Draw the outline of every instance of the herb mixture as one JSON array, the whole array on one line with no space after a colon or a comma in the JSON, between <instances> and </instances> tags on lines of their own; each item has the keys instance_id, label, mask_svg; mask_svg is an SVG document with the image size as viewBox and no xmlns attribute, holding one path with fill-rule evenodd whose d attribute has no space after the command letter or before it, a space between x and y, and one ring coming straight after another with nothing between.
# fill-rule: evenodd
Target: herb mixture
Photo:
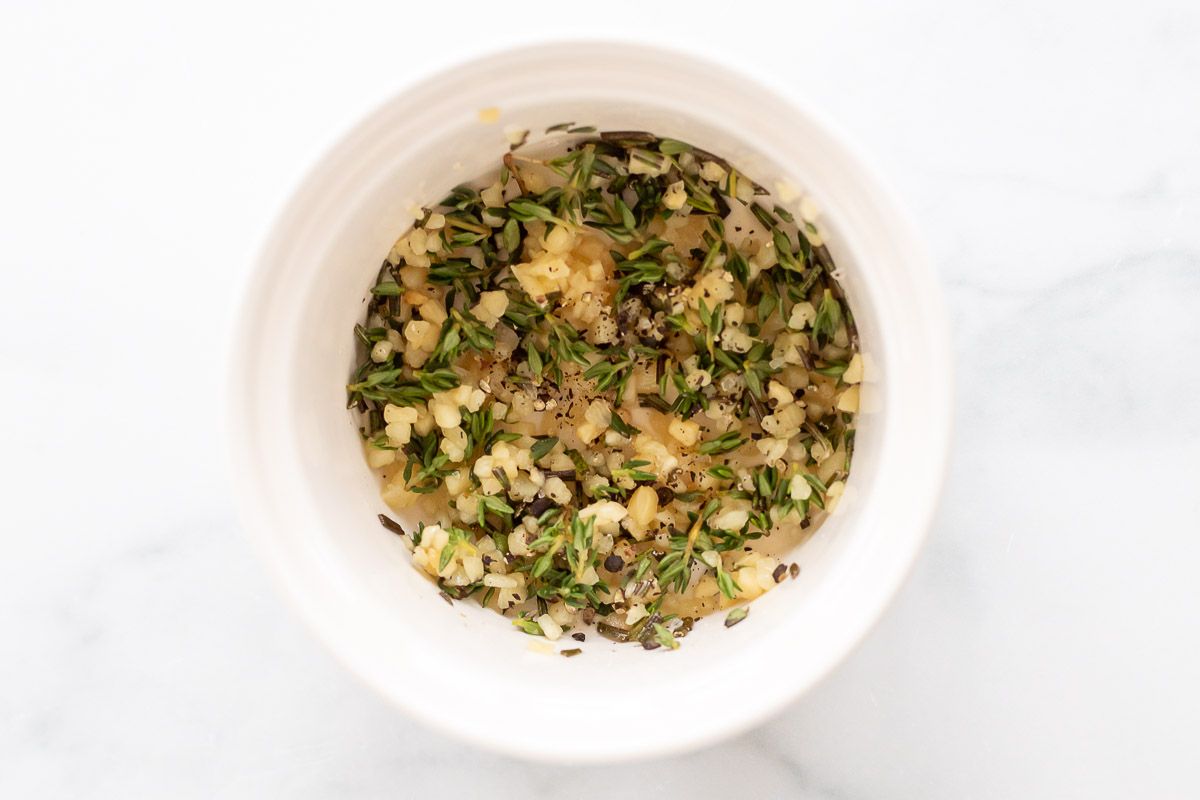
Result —
<instances>
[{"instance_id":1,"label":"herb mixture","mask_svg":"<svg viewBox=\"0 0 1200 800\"><path fill-rule=\"evenodd\" d=\"M407 536L415 564L437 582L447 600L471 598L510 617L520 631L553 640L593 623L608 638L673 649L702 615L733 605L726 627L745 619L747 602L799 572L754 546L764 537L805 536L838 502L850 464L863 363L832 260L813 224L766 200L767 192L721 158L683 143L641 132L607 132L555 126L569 135L557 155L540 159L510 151L490 184L458 187L395 243L374 286L366 323L354 328L365 354L348 387L350 405L362 413L367 461L382 474L384 500L395 510L412 509L428 520ZM381 515L385 527L404 535L400 525Z\"/></svg>"}]
</instances>

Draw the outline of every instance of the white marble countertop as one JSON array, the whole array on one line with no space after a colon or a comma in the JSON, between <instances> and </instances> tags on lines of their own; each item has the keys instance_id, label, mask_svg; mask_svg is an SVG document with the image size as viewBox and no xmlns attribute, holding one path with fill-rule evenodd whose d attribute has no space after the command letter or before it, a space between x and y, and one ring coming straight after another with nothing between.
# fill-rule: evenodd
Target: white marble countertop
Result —
<instances>
[{"instance_id":1,"label":"white marble countertop","mask_svg":"<svg viewBox=\"0 0 1200 800\"><path fill-rule=\"evenodd\" d=\"M1200 8L1194 3L925 2L792 4L783 21L728 17L727 4L530 5L344 4L324 12L301 4L7 4L0 12L0 264L0 374L5 512L0 583L0 797L655 797L969 798L1200 797L1200 313ZM727 56L793 84L865 146L924 228L957 327L958 433L943 509L915 573L878 628L834 675L769 725L706 752L634 766L576 769L531 765L480 752L422 729L363 688L314 642L276 596L236 526L225 481L219 414L223 335L237 281L275 209L308 162L357 117L414 76L485 48L554 36L634 37Z\"/></svg>"}]
</instances>

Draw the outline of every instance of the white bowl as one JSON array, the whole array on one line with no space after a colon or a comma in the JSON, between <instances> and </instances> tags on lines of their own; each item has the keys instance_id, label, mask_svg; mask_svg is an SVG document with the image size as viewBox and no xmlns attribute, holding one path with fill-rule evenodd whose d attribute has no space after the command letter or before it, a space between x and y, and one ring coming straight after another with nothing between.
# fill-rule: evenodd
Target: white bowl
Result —
<instances>
[{"instance_id":1,"label":"white bowl","mask_svg":"<svg viewBox=\"0 0 1200 800\"><path fill-rule=\"evenodd\" d=\"M352 671L405 711L434 727L490 749L539 760L592 762L655 756L691 749L741 731L783 708L833 668L874 624L912 564L929 524L943 476L951 421L951 364L940 292L922 248L881 184L815 114L742 74L674 52L610 43L574 43L518 49L462 65L406 90L353 128L309 173L277 220L244 291L234 342L229 426L244 523L301 615ZM375 514L386 511L364 459L343 390L355 359L351 328L363 315L367 288L394 240L412 220L406 211L493 167L506 148L502 127L511 122L538 132L563 120L610 129L646 129L721 154L768 187L783 179L813 195L823 211L823 228L856 318L868 367L853 469L838 511L793 556L803 573L756 601L746 622L726 630L717 616L699 623L677 652L648 651L590 636L580 657L566 658L534 651L508 621L465 601L449 606L411 563L400 539L379 526ZM500 124L482 124L478 110L499 107Z\"/></svg>"}]
</instances>

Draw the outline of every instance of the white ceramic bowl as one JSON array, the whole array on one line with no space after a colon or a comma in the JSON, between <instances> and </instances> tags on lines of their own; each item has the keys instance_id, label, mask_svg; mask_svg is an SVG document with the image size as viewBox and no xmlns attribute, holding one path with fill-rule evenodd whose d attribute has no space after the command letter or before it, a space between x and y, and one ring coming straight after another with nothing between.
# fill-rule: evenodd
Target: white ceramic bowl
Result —
<instances>
[{"instance_id":1,"label":"white ceramic bowl","mask_svg":"<svg viewBox=\"0 0 1200 800\"><path fill-rule=\"evenodd\" d=\"M299 613L352 671L413 717L484 747L539 760L594 762L660 755L690 749L740 731L786 706L836 665L875 622L908 571L926 532L943 476L951 419L951 368L940 291L920 245L880 182L813 113L742 74L679 53L603 42L518 49L465 64L404 91L356 126L310 172L276 221L246 286L235 333L229 422L243 521ZM794 555L803 573L755 602L747 622L726 630L718 617L699 623L677 652L648 652L590 636L584 655L571 659L539 653L506 620L464 601L448 606L412 564L399 538L382 529L374 516L384 510L343 396L354 358L351 328L363 315L365 293L391 244L410 222L409 206L437 200L454 185L493 168L506 146L501 128L511 122L539 131L563 120L613 129L650 130L721 154L768 187L781 178L813 195L824 212L823 226L858 324L869 371L852 473L838 511ZM481 124L478 110L499 107L500 124Z\"/></svg>"}]
</instances>

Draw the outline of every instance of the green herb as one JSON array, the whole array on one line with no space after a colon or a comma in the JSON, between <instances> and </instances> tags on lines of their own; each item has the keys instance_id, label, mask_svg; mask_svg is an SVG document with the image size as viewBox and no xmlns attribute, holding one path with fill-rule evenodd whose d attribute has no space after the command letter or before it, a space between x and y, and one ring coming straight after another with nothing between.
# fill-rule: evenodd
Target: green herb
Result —
<instances>
[{"instance_id":1,"label":"green herb","mask_svg":"<svg viewBox=\"0 0 1200 800\"><path fill-rule=\"evenodd\" d=\"M829 377L839 377L845 372L848 367L847 363L834 362L822 367L814 368L813 372Z\"/></svg>"},{"instance_id":2,"label":"green herb","mask_svg":"<svg viewBox=\"0 0 1200 800\"><path fill-rule=\"evenodd\" d=\"M659 151L668 155L677 155L688 152L692 149L691 145L680 141L669 139L664 139L659 142Z\"/></svg>"},{"instance_id":3,"label":"green herb","mask_svg":"<svg viewBox=\"0 0 1200 800\"><path fill-rule=\"evenodd\" d=\"M837 299L833 297L831 290L824 289L822 299L812 324L813 336L819 340L823 339L827 341L832 339L843 323L843 316L841 306Z\"/></svg>"},{"instance_id":4,"label":"green herb","mask_svg":"<svg viewBox=\"0 0 1200 800\"><path fill-rule=\"evenodd\" d=\"M523 616L512 620L512 624L526 634L537 636L544 636L544 633L540 625L536 622Z\"/></svg>"},{"instance_id":5,"label":"green herb","mask_svg":"<svg viewBox=\"0 0 1200 800\"><path fill-rule=\"evenodd\" d=\"M629 438L640 433L639 429L629 424L615 411L611 414L610 428L622 436Z\"/></svg>"},{"instance_id":6,"label":"green herb","mask_svg":"<svg viewBox=\"0 0 1200 800\"><path fill-rule=\"evenodd\" d=\"M378 284L371 290L373 294L381 296L398 296L402 295L404 291L403 287L392 281L386 281Z\"/></svg>"},{"instance_id":7,"label":"green herb","mask_svg":"<svg viewBox=\"0 0 1200 800\"><path fill-rule=\"evenodd\" d=\"M553 436L545 436L537 439L531 449L531 456L534 461L537 461L549 454L558 443L558 438Z\"/></svg>"},{"instance_id":8,"label":"green herb","mask_svg":"<svg viewBox=\"0 0 1200 800\"><path fill-rule=\"evenodd\" d=\"M459 544L463 542L469 535L461 529L456 528L452 528L448 542L442 549L440 553L438 570L441 572L447 567L453 558Z\"/></svg>"},{"instance_id":9,"label":"green herb","mask_svg":"<svg viewBox=\"0 0 1200 800\"><path fill-rule=\"evenodd\" d=\"M545 635L535 618L557 603L598 619L601 635L651 648L676 648L693 621L662 613L665 598L686 590L703 553L740 554L782 519L811 521L827 501L827 482L801 472L814 491L803 501L790 498L791 470L773 463L749 468L739 461L773 409L766 390L771 380L795 391L798 372L839 383L857 347L857 334L826 246L813 246L818 231L766 197L766 191L720 156L644 131L603 131L571 121L547 129L569 135L562 150L545 158L505 152L497 169L505 200L464 184L421 212L425 285L414 285L405 264L382 263L367 300L367 314L352 331L360 357L345 386L367 453L395 458L385 469L389 493L402 487L425 498L430 516L444 516L447 499L456 522L435 557L439 571L464 570L478 552L491 573L497 558L504 558L503 574L523 576L526 601L514 608L514 626L531 635ZM591 287L593 297L579 296L581 253L565 253L570 279L533 298L519 279L517 265L536 257L563 232L608 248L611 273ZM643 429L714 409L738 417L681 455L681 468L659 474L650 458L625 450ZM563 446L572 468L560 470L557 435L535 435L529 419L497 419L496 404L529 406L549 419L536 424L574 425L590 394L605 394L614 408L608 428L614 433L577 450ZM597 535L593 518L580 518L581 507L605 498L628 504L636 486L654 486L660 507L683 511L687 531L653 525L637 535L623 528ZM846 465L828 480L844 480L854 444L854 415L834 411L805 421L792 443L846 452ZM781 323L803 301L818 307L796 372L774 352ZM620 610L605 583L584 582L602 570L620 578L626 601L643 598L648 615L629 629L602 620ZM494 603L508 593L457 577L438 581L444 599ZM444 429L430 420L434 405L466 381L472 400L459 400L459 428ZM749 506L748 521L737 531L712 527L721 510ZM722 564L708 564L724 599L736 599L741 589ZM514 443L521 472L499 461L476 473L480 457L498 457L501 443ZM734 299L719 301L696 285L717 276L730 285ZM416 320L437 321L436 344L410 342ZM754 229L733 240L732 221L744 205L754 218ZM679 212L666 205L669 188L682 180L687 207ZM720 165L726 177L713 182L695 170L706 161ZM756 261L762 245L773 247L778 265L762 270ZM474 512L464 521L455 507L462 496L473 497ZM491 296L497 290L508 299L502 316L495 321ZM393 344L382 364L370 358L380 341ZM584 309L602 310L606 333L590 320ZM422 523L410 534L414 546L430 539ZM726 627L746 618L744 605L727 614ZM379 523L400 536L404 529L385 515ZM624 398L636 394L637 408L621 408ZM782 564L772 572L776 583L788 572ZM431 230L433 215L445 217L441 229ZM533 169L547 179L533 189ZM695 381L702 369L712 380Z\"/></svg>"},{"instance_id":10,"label":"green herb","mask_svg":"<svg viewBox=\"0 0 1200 800\"><path fill-rule=\"evenodd\" d=\"M660 645L672 649L678 649L680 645L671 632L660 623L654 623L654 638Z\"/></svg>"},{"instance_id":11,"label":"green herb","mask_svg":"<svg viewBox=\"0 0 1200 800\"><path fill-rule=\"evenodd\" d=\"M514 514L514 509L508 504L497 496L491 495L482 495L479 500L477 508L478 520L480 527L485 527L485 513L490 512L505 516L510 517Z\"/></svg>"},{"instance_id":12,"label":"green herb","mask_svg":"<svg viewBox=\"0 0 1200 800\"><path fill-rule=\"evenodd\" d=\"M566 449L565 452L567 456L571 458L577 474L577 476L582 476L588 472L588 466L586 462L578 451L574 449Z\"/></svg>"},{"instance_id":13,"label":"green herb","mask_svg":"<svg viewBox=\"0 0 1200 800\"><path fill-rule=\"evenodd\" d=\"M701 443L697 448L698 452L705 455L718 455L730 452L744 444L746 440L739 435L735 430L721 435L711 440Z\"/></svg>"},{"instance_id":14,"label":"green herb","mask_svg":"<svg viewBox=\"0 0 1200 800\"><path fill-rule=\"evenodd\" d=\"M653 473L640 469L651 464L651 462L641 459L626 460L619 469L613 470L613 478L628 478L636 482L650 482L656 480L657 476Z\"/></svg>"},{"instance_id":15,"label":"green herb","mask_svg":"<svg viewBox=\"0 0 1200 800\"><path fill-rule=\"evenodd\" d=\"M723 570L719 563L716 569L716 578L720 592L728 599L735 599L737 593L741 588L734 580L731 575Z\"/></svg>"},{"instance_id":16,"label":"green herb","mask_svg":"<svg viewBox=\"0 0 1200 800\"><path fill-rule=\"evenodd\" d=\"M507 207L511 218L520 222L526 222L537 220L548 222L554 222L558 221L550 209L535 202L523 199L517 199L510 202Z\"/></svg>"},{"instance_id":17,"label":"green herb","mask_svg":"<svg viewBox=\"0 0 1200 800\"><path fill-rule=\"evenodd\" d=\"M666 268L665 264L646 258L635 260L624 260L616 263L616 270L620 278L618 291L615 296L613 303L619 305L634 286L645 284L653 284L661 282L666 278Z\"/></svg>"}]
</instances>

